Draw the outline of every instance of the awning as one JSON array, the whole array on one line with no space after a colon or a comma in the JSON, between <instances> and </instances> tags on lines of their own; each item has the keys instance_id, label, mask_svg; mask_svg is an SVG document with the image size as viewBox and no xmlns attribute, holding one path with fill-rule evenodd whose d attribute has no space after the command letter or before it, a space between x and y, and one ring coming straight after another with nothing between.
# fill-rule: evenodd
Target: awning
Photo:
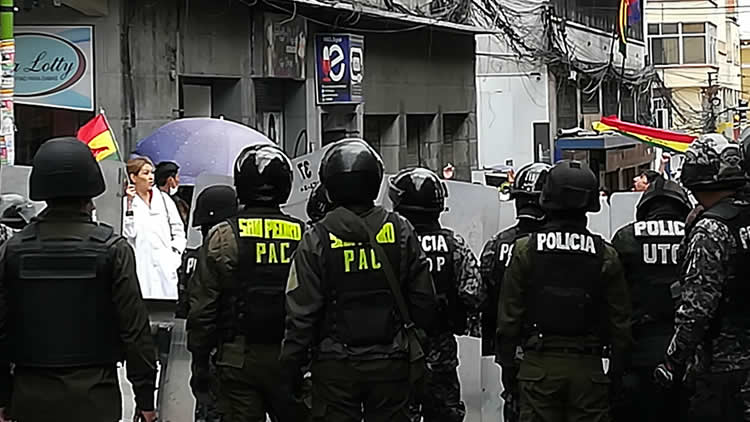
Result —
<instances>
[{"instance_id":1,"label":"awning","mask_svg":"<svg viewBox=\"0 0 750 422\"><path fill-rule=\"evenodd\" d=\"M488 29L475 26L450 22L433 18L384 10L359 3L356 6L351 3L343 2L339 1L335 2L329 2L317 0L293 0L298 4L308 6L314 8L323 8L353 13L357 13L374 18L387 19L404 23L414 24L414 26L434 27L448 31L459 32L470 34L498 34L501 32L496 29ZM274 6L288 8L291 6L282 5L276 2L272 2Z\"/></svg>"},{"instance_id":2,"label":"awning","mask_svg":"<svg viewBox=\"0 0 750 422\"><path fill-rule=\"evenodd\" d=\"M571 137L561 137L555 140L555 162L562 160L562 152L566 150L606 150L630 147L640 144L640 142L630 137L617 134L601 134L603 135Z\"/></svg>"}]
</instances>

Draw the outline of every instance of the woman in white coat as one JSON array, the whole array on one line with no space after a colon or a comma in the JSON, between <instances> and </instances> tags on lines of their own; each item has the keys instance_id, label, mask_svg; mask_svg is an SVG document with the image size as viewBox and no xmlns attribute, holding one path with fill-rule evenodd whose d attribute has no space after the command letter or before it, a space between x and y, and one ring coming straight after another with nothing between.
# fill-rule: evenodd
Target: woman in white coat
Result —
<instances>
[{"instance_id":1,"label":"woman in white coat","mask_svg":"<svg viewBox=\"0 0 750 422\"><path fill-rule=\"evenodd\" d=\"M146 157L138 157L127 162L127 169L129 184L126 190L125 207L126 212L123 223L123 234L135 251L137 275L141 285L142 294L145 299L157 299L176 300L178 296L177 277L177 270L181 263L181 256L186 246L186 238L183 224L174 201L165 193L154 187L153 163Z\"/></svg>"}]
</instances>

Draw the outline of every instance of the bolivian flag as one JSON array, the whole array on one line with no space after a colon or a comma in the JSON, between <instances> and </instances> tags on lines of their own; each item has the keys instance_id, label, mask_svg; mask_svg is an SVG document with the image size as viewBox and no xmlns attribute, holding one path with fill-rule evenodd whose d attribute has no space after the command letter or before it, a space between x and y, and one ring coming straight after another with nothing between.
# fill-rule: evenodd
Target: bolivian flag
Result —
<instances>
[{"instance_id":1,"label":"bolivian flag","mask_svg":"<svg viewBox=\"0 0 750 422\"><path fill-rule=\"evenodd\" d=\"M600 122L593 123L593 127L597 132L613 131L651 145L657 147L679 153L684 153L692 142L696 137L692 135L665 130L621 121L615 116L603 117Z\"/></svg>"},{"instance_id":2,"label":"bolivian flag","mask_svg":"<svg viewBox=\"0 0 750 422\"><path fill-rule=\"evenodd\" d=\"M113 134L105 117L102 113L94 118L79 129L77 134L77 138L88 145L97 161L108 159L121 160Z\"/></svg>"}]
</instances>

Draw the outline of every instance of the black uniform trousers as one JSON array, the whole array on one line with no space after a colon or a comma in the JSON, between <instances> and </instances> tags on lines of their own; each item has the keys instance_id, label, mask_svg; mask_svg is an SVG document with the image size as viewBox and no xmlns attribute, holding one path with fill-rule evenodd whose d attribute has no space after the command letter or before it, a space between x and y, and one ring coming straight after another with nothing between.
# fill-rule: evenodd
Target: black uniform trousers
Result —
<instances>
[{"instance_id":1,"label":"black uniform trousers","mask_svg":"<svg viewBox=\"0 0 750 422\"><path fill-rule=\"evenodd\" d=\"M409 366L406 359L380 359L367 361L341 360L324 360L314 362L312 366L313 385L312 390L313 418L315 422L387 422L408 422L408 403L410 395L410 386L408 378Z\"/></svg>"},{"instance_id":2,"label":"black uniform trousers","mask_svg":"<svg viewBox=\"0 0 750 422\"><path fill-rule=\"evenodd\" d=\"M219 383L219 395L218 406L224 422L266 422L266 412L271 416L274 421L285 422L303 422L308 420L309 413L303 402L294 398L291 386L282 379L282 365L279 359L280 345L247 345L244 354L244 360L243 365L230 366L223 362L217 360L217 368Z\"/></svg>"}]
</instances>

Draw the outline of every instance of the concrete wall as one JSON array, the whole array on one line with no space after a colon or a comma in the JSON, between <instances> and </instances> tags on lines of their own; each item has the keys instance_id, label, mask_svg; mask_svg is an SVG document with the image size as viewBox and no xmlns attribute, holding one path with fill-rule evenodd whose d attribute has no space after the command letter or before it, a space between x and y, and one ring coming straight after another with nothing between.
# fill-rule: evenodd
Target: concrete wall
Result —
<instances>
[{"instance_id":1,"label":"concrete wall","mask_svg":"<svg viewBox=\"0 0 750 422\"><path fill-rule=\"evenodd\" d=\"M247 124L254 123L252 98L251 63L250 8L236 2L218 4L208 0L191 0L187 10L183 1L173 0L109 0L109 14L103 17L89 17L67 7L53 7L50 0L43 0L40 8L17 14L17 25L44 24L89 24L95 27L96 107L104 108L123 151L130 151L138 140L179 115L178 76L237 78L238 93L233 95L235 102L239 97L240 110L232 117ZM128 71L128 53L132 71ZM132 83L128 76L132 72Z\"/></svg>"},{"instance_id":2,"label":"concrete wall","mask_svg":"<svg viewBox=\"0 0 750 422\"><path fill-rule=\"evenodd\" d=\"M255 28L260 20L254 14L263 13L240 2L218 2L211 0L108 0L108 14L103 17L89 17L67 7L53 7L50 0L42 0L42 7L18 15L18 24L89 24L95 26L96 62L96 106L105 108L123 152L131 152L136 143L155 129L180 115L180 81L213 85L214 113L256 127L256 95L253 77L263 76L258 48L262 45L262 34ZM439 31L432 29L387 33L365 32L365 104L358 107L318 107L316 103L314 37L317 32L342 31L308 22L307 65L305 84L279 84L285 116L284 146L290 154L295 153L295 143L302 130L308 131L296 151L298 155L318 148L323 144L321 113L330 113L329 122L345 120L354 131L363 132L363 113L398 115L395 136L396 153L385 159L390 169L405 165L403 149L406 145L406 119L409 114L435 114L434 145L425 147L430 162L438 168L450 161L457 169L457 175L468 179L472 168L476 168L476 95L474 65L474 38L473 34ZM466 120L451 137L449 147L444 145L442 119L443 114L463 114Z\"/></svg>"},{"instance_id":3,"label":"concrete wall","mask_svg":"<svg viewBox=\"0 0 750 422\"><path fill-rule=\"evenodd\" d=\"M516 166L533 161L534 153L533 126L534 122L547 122L549 118L548 100L548 73L543 66L525 66L516 64L511 54L504 51L497 42L496 38L489 36L478 36L477 41L477 89L479 98L478 105L479 157L480 167L504 164L507 159L513 159Z\"/></svg>"}]
</instances>

